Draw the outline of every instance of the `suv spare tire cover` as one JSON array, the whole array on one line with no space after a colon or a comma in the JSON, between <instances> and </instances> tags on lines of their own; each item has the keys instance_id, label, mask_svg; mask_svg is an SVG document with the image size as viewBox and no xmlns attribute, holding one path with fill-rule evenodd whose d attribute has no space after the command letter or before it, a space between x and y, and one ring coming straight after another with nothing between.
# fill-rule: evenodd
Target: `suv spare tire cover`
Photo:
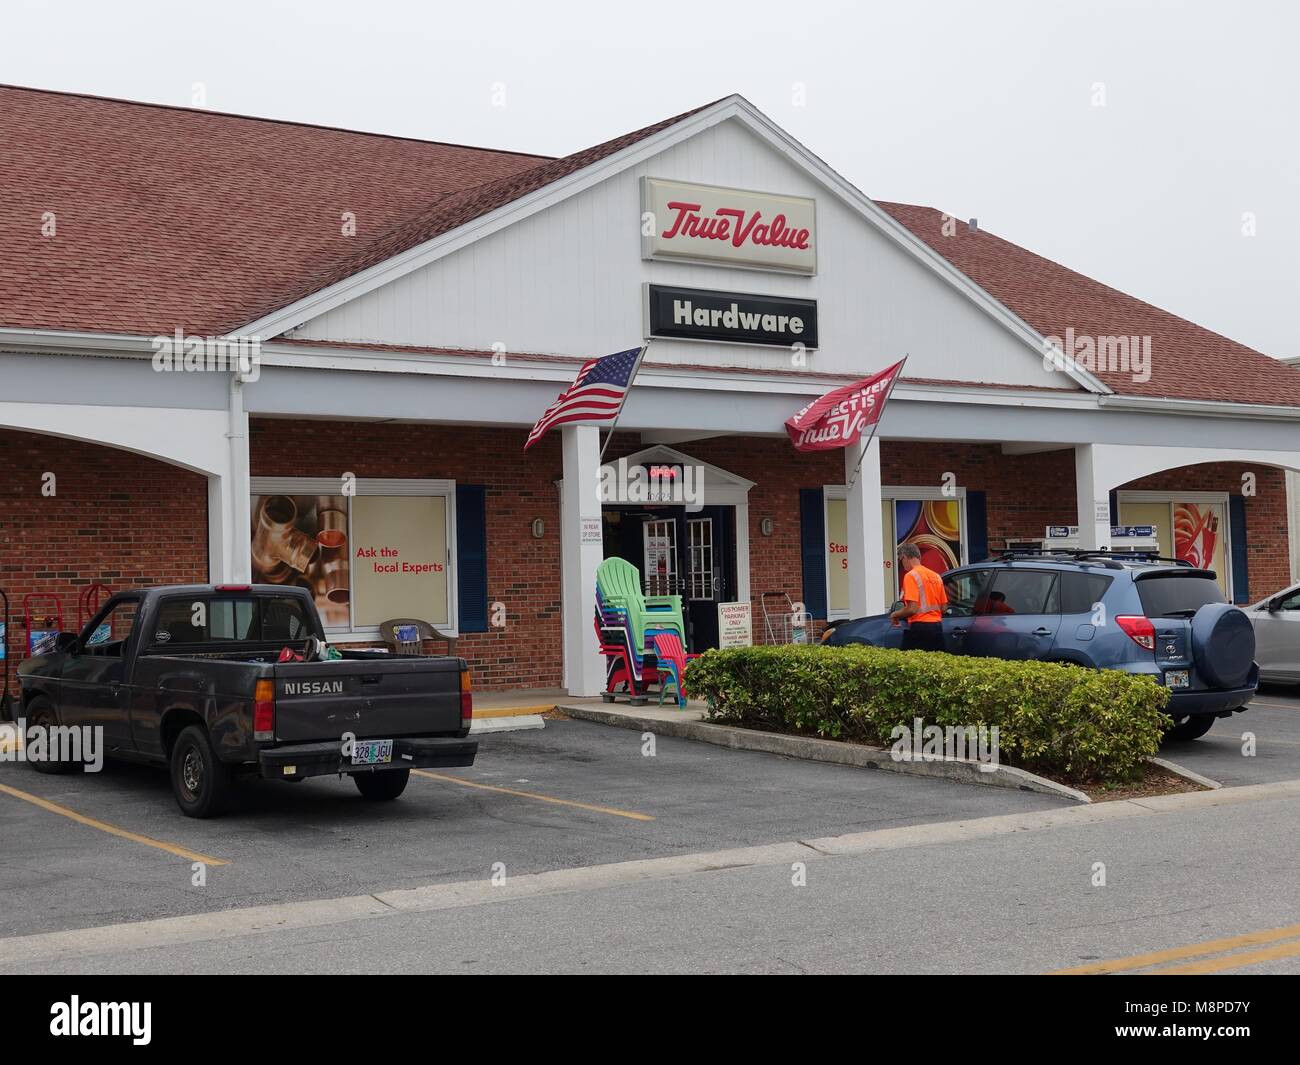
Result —
<instances>
[{"instance_id":1,"label":"suv spare tire cover","mask_svg":"<svg viewBox=\"0 0 1300 1065\"><path fill-rule=\"evenodd\" d=\"M1235 688L1244 686L1250 673L1255 653L1255 640L1253 627L1249 618L1243 611L1227 603L1205 604L1198 609L1191 622L1193 652L1197 668L1206 682L1218 688Z\"/></svg>"}]
</instances>

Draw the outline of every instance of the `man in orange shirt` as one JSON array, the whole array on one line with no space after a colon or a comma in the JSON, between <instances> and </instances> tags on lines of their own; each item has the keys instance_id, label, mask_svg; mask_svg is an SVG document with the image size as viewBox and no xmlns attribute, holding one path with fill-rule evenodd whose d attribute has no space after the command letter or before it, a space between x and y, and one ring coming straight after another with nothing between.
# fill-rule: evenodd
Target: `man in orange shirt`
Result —
<instances>
[{"instance_id":1,"label":"man in orange shirt","mask_svg":"<svg viewBox=\"0 0 1300 1065\"><path fill-rule=\"evenodd\" d=\"M907 620L908 626L903 638L902 649L943 651L942 610L948 601L945 587L939 574L921 565L919 548L913 544L903 544L898 550L899 567L905 572L902 583L902 606L891 614L891 620L895 626Z\"/></svg>"}]
</instances>

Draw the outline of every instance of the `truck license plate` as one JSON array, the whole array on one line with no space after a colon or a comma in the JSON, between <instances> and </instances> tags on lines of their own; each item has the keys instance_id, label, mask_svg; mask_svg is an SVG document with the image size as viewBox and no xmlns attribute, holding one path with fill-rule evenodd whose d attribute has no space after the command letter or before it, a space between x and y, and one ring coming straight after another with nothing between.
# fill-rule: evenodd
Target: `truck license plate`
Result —
<instances>
[{"instance_id":1,"label":"truck license plate","mask_svg":"<svg viewBox=\"0 0 1300 1065\"><path fill-rule=\"evenodd\" d=\"M392 762L393 746L393 739L380 740L355 741L352 754L352 765L369 765L387 763Z\"/></svg>"},{"instance_id":2,"label":"truck license plate","mask_svg":"<svg viewBox=\"0 0 1300 1065\"><path fill-rule=\"evenodd\" d=\"M1189 671L1185 670L1171 670L1165 672L1166 684L1169 689L1186 689L1189 685Z\"/></svg>"}]
</instances>

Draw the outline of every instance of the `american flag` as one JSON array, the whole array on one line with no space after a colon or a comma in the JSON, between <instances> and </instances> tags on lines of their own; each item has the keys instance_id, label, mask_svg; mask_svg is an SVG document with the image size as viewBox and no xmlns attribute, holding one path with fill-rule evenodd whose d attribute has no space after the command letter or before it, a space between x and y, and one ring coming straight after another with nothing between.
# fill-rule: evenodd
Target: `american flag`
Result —
<instances>
[{"instance_id":1,"label":"american flag","mask_svg":"<svg viewBox=\"0 0 1300 1065\"><path fill-rule=\"evenodd\" d=\"M598 424L616 420L644 349L637 347L588 361L581 367L573 384L560 395L533 427L525 444L525 451L539 440L554 426L569 423Z\"/></svg>"}]
</instances>

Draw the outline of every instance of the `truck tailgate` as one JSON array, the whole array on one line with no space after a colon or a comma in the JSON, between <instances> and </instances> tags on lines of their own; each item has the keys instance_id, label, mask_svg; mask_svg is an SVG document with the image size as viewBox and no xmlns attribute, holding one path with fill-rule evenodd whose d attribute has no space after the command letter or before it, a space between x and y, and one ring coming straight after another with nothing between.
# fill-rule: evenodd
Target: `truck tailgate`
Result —
<instances>
[{"instance_id":1,"label":"truck tailgate","mask_svg":"<svg viewBox=\"0 0 1300 1065\"><path fill-rule=\"evenodd\" d=\"M352 658L323 662L282 663L274 666L275 740L285 742L340 739L347 731L360 738L386 738L421 735L456 734L461 728L460 675L463 660L448 657L378 656L368 659Z\"/></svg>"}]
</instances>

